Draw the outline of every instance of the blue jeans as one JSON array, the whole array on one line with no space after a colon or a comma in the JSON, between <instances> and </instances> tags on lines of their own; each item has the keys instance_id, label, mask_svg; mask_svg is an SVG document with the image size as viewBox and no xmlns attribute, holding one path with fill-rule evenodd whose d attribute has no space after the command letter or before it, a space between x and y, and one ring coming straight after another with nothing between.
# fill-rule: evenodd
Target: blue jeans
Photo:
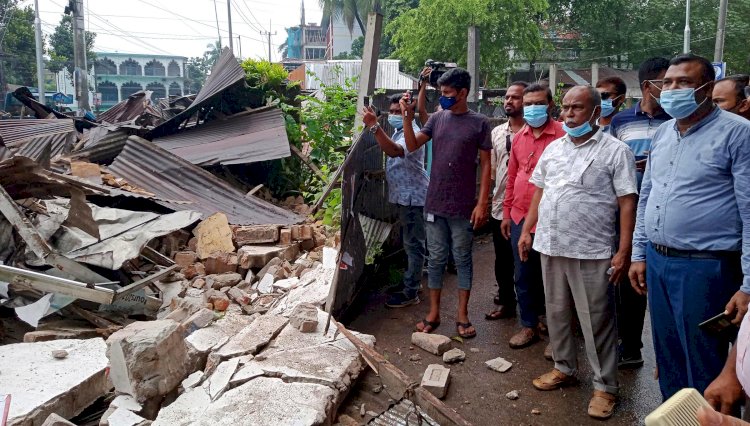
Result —
<instances>
[{"instance_id":1,"label":"blue jeans","mask_svg":"<svg viewBox=\"0 0 750 426\"><path fill-rule=\"evenodd\" d=\"M513 252L514 262L515 289L520 311L520 320L523 327L534 328L538 325L540 315L544 314L545 308L544 289L541 272L541 263L539 253L534 250L529 250L527 261L521 262L518 250L518 244L525 219L518 224L511 220L511 243Z\"/></svg>"},{"instance_id":2,"label":"blue jeans","mask_svg":"<svg viewBox=\"0 0 750 426\"><path fill-rule=\"evenodd\" d=\"M403 246L407 256L408 262L407 270L404 275L404 291L409 298L415 297L420 287L422 273L425 255L425 226L422 206L407 206L399 205L398 208L402 232Z\"/></svg>"},{"instance_id":3,"label":"blue jeans","mask_svg":"<svg viewBox=\"0 0 750 426\"><path fill-rule=\"evenodd\" d=\"M429 254L428 269L428 288L433 289L442 289L443 283L443 277L449 255L452 251L458 274L458 288L464 290L470 290L472 286L473 272L472 258L473 228L469 220L448 218L435 215L433 221L426 220L427 244Z\"/></svg>"},{"instance_id":4,"label":"blue jeans","mask_svg":"<svg viewBox=\"0 0 750 426\"><path fill-rule=\"evenodd\" d=\"M693 387L702 393L723 368L728 354L729 341L709 334L697 327L700 323L724 311L725 306L742 283L739 254L736 259L726 258L714 259L667 257L656 252L650 242L646 253L648 300L650 309L654 347L658 369L660 390L665 401L682 388Z\"/></svg>"}]
</instances>

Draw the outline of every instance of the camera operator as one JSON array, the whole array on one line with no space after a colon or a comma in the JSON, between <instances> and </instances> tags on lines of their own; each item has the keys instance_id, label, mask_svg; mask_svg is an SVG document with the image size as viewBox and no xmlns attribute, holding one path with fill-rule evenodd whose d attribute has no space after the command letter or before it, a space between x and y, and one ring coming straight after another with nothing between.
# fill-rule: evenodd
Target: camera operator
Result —
<instances>
[{"instance_id":1,"label":"camera operator","mask_svg":"<svg viewBox=\"0 0 750 426\"><path fill-rule=\"evenodd\" d=\"M482 115L469 110L467 100L470 88L471 75L464 69L454 68L442 75L437 82L441 92L440 102L442 110L432 115L420 132L414 133L412 123L415 107L408 92L399 102L404 116L404 131L408 152L415 151L432 139L434 152L431 177L425 204L426 226L429 255L429 267L430 311L426 318L416 325L417 331L430 333L440 325L440 300L443 276L449 251L453 252L458 272L459 302L456 326L459 337L468 338L476 336L476 331L468 317L468 303L472 282L472 254L473 230L485 224L488 217L488 200L490 184L490 152L492 148L489 121ZM481 180L479 200L476 200L476 158L479 153L481 164Z\"/></svg>"}]
</instances>

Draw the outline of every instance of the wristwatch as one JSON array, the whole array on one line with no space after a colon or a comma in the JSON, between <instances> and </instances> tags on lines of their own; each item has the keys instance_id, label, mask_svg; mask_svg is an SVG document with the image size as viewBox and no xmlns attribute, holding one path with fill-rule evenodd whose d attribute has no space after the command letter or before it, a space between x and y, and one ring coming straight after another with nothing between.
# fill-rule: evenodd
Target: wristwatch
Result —
<instances>
[{"instance_id":1,"label":"wristwatch","mask_svg":"<svg viewBox=\"0 0 750 426\"><path fill-rule=\"evenodd\" d=\"M369 127L369 131L371 134L375 134L380 127L379 123L376 122L376 123Z\"/></svg>"}]
</instances>

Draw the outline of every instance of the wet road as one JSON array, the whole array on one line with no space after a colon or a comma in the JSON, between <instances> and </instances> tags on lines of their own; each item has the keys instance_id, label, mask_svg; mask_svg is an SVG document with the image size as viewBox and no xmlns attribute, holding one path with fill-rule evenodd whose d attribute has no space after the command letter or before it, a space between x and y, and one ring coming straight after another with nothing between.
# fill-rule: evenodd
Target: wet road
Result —
<instances>
[{"instance_id":1,"label":"wet road","mask_svg":"<svg viewBox=\"0 0 750 426\"><path fill-rule=\"evenodd\" d=\"M578 386L550 392L540 392L533 388L530 380L553 368L553 363L544 359L543 352L548 339L524 349L516 350L510 348L507 343L518 327L516 319L484 321L484 314L493 308L492 298L496 290L493 271L494 254L490 235L476 238L474 253L474 285L470 303L470 317L478 332L477 337L452 345L465 351L468 357L464 363L451 366L451 383L444 402L475 425L592 425L605 423L589 418L586 413L588 402L592 392L591 375L583 346L583 339L579 338L579 378L581 382ZM366 295L360 314L349 324L349 328L373 335L377 338L376 348L398 367L418 382L428 364L442 362L442 358L410 346L410 337L415 324L429 311L427 301L408 308L390 309L384 307L385 296L380 289ZM653 377L655 365L650 336L650 325L647 317L643 353L646 365L638 370L620 372L620 402L613 418L605 422L611 425L626 425L643 424L644 417L658 406L661 399L657 383ZM442 299L442 323L436 332L455 337L456 276L447 274ZM502 374L488 369L483 362L499 356L513 363L511 370ZM504 395L511 390L520 391L520 398L514 401L508 400ZM422 360L412 362L408 358L417 353ZM538 410L541 414L532 414L532 410Z\"/></svg>"}]
</instances>

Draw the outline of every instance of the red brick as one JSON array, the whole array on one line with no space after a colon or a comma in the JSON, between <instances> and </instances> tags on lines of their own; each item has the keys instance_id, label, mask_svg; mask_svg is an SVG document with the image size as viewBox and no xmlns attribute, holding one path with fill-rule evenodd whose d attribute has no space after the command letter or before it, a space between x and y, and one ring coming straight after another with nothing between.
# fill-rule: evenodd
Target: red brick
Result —
<instances>
[{"instance_id":1,"label":"red brick","mask_svg":"<svg viewBox=\"0 0 750 426\"><path fill-rule=\"evenodd\" d=\"M182 272L186 279L193 279L193 278L206 275L205 267L201 262L197 262L182 269Z\"/></svg>"},{"instance_id":2,"label":"red brick","mask_svg":"<svg viewBox=\"0 0 750 426\"><path fill-rule=\"evenodd\" d=\"M288 228L283 228L285 229L281 229L280 234L279 241L279 245L284 246L290 245L292 242L292 230Z\"/></svg>"},{"instance_id":3,"label":"red brick","mask_svg":"<svg viewBox=\"0 0 750 426\"><path fill-rule=\"evenodd\" d=\"M279 226L275 225L255 225L253 226L238 226L233 229L233 236L235 244L239 247L246 245L268 243L274 243L278 241L279 237Z\"/></svg>"},{"instance_id":4,"label":"red brick","mask_svg":"<svg viewBox=\"0 0 750 426\"><path fill-rule=\"evenodd\" d=\"M197 256L195 252L189 251L182 251L174 253L174 262L182 267L180 268L185 268L193 264L197 260Z\"/></svg>"},{"instance_id":5,"label":"red brick","mask_svg":"<svg viewBox=\"0 0 750 426\"><path fill-rule=\"evenodd\" d=\"M228 272L236 272L238 267L238 256L234 253L212 253L205 261L206 274L220 274Z\"/></svg>"}]
</instances>

